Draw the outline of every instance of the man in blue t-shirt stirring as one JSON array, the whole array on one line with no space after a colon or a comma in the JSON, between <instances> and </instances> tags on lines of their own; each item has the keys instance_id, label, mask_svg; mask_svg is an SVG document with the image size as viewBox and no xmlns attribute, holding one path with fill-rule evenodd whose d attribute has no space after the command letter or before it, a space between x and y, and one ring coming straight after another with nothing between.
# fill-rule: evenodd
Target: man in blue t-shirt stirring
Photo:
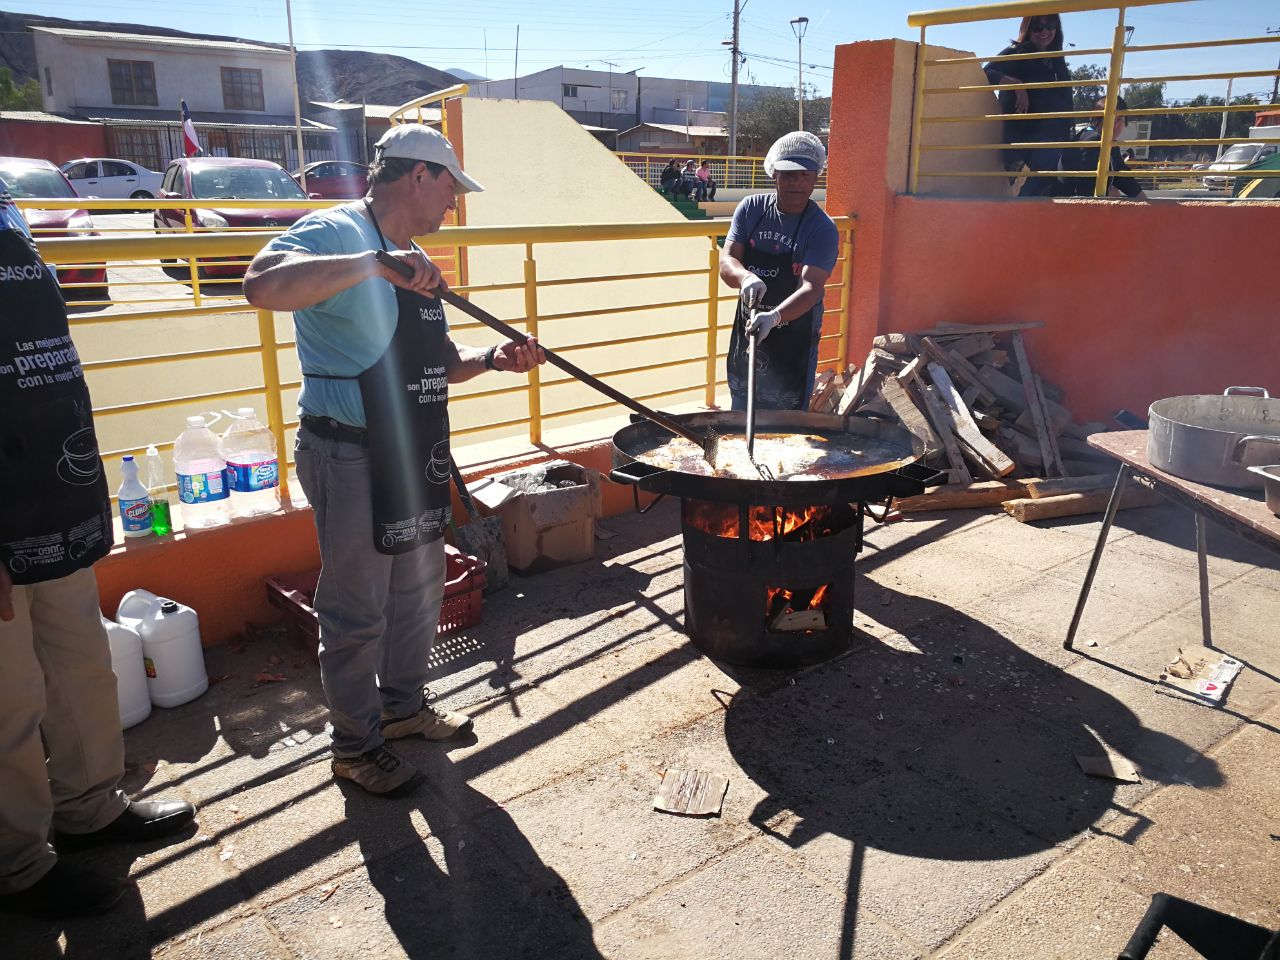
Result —
<instances>
[{"instance_id":1,"label":"man in blue t-shirt stirring","mask_svg":"<svg viewBox=\"0 0 1280 960\"><path fill-rule=\"evenodd\" d=\"M741 292L726 363L733 410L746 409L748 336L756 336L756 407L762 409L805 409L813 387L822 325L824 286L837 260L839 237L834 223L811 199L818 176L826 162L826 152L820 140L809 132L791 132L776 140L765 157L764 170L775 181L776 193L748 196L736 208L720 263L721 279Z\"/></svg>"},{"instance_id":2,"label":"man in blue t-shirt stirring","mask_svg":"<svg viewBox=\"0 0 1280 960\"><path fill-rule=\"evenodd\" d=\"M412 239L437 231L459 194L483 188L463 172L449 140L427 126L408 124L394 127L378 141L366 199L310 215L267 244L250 265L243 285L247 300L261 308L293 312L303 381L295 456L299 480L313 508L323 565L314 600L320 627L319 663L332 723L333 773L379 795L401 794L418 782L417 770L387 747L386 741L413 735L439 741L469 731L471 718L430 704L424 687L445 586L444 531L450 520L448 386L491 370L524 373L546 358L534 338L477 349L452 342L438 290L445 287L439 270ZM379 260L379 254L411 269L408 279Z\"/></svg>"}]
</instances>

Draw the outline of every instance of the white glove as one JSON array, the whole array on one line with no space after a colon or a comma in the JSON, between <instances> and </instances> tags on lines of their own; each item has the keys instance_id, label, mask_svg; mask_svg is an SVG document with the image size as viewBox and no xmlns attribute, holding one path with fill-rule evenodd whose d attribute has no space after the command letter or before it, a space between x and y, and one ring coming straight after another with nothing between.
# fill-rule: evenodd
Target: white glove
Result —
<instances>
[{"instance_id":1,"label":"white glove","mask_svg":"<svg viewBox=\"0 0 1280 960\"><path fill-rule=\"evenodd\" d=\"M758 305L763 299L767 291L767 286L764 281L752 273L748 273L741 283L740 290L740 302L749 309Z\"/></svg>"},{"instance_id":2,"label":"white glove","mask_svg":"<svg viewBox=\"0 0 1280 960\"><path fill-rule=\"evenodd\" d=\"M780 313L777 309L768 311L753 313L745 326L745 331L748 336L754 334L758 344L763 343L771 331L781 323Z\"/></svg>"}]
</instances>

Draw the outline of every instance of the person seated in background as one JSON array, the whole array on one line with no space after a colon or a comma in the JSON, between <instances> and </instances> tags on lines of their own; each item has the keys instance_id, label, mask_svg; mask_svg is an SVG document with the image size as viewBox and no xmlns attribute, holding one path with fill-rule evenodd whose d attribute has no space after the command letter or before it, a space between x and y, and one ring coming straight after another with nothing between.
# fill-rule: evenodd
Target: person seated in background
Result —
<instances>
[{"instance_id":1,"label":"person seated in background","mask_svg":"<svg viewBox=\"0 0 1280 960\"><path fill-rule=\"evenodd\" d=\"M672 200L676 199L677 187L681 177L678 161L674 158L669 160L660 175L660 186L661 192Z\"/></svg>"},{"instance_id":2,"label":"person seated in background","mask_svg":"<svg viewBox=\"0 0 1280 960\"><path fill-rule=\"evenodd\" d=\"M677 194L687 199L692 199L697 191L699 182L694 161L688 160L681 171Z\"/></svg>"},{"instance_id":3,"label":"person seated in background","mask_svg":"<svg viewBox=\"0 0 1280 960\"><path fill-rule=\"evenodd\" d=\"M1057 55L1018 60L1004 60L986 64L983 69L990 83L1000 85L1062 81L1070 81L1071 75L1065 57ZM1051 54L1064 48L1064 39L1059 16L1055 14L1023 17L1017 39L1000 52L999 56L1042 52ZM1024 90L1002 90L998 96L1002 112L1006 114L1043 114L1070 111L1074 105L1071 87ZM1004 143L1049 143L1067 141L1070 130L1070 118L1056 116L1037 119L1004 121ZM1059 169L1060 148L1053 147L1004 150L1006 169L1017 172L1025 162L1033 171L1053 171ZM1055 177L1027 177L1019 196L1043 196L1054 192Z\"/></svg>"},{"instance_id":4,"label":"person seated in background","mask_svg":"<svg viewBox=\"0 0 1280 960\"><path fill-rule=\"evenodd\" d=\"M1098 101L1092 106L1101 112L1092 118L1076 138L1080 146L1062 151L1061 169L1065 171L1094 171L1098 168L1099 146L1088 146L1090 142L1098 145L1102 138L1104 101ZM1144 200L1149 200L1136 178L1112 175L1109 180L1107 196ZM1059 180L1055 194L1063 196L1094 196L1095 181L1087 177L1064 177ZM1118 147L1112 145L1110 153L1110 170L1114 174L1130 172ZM1117 115L1114 121L1112 137L1113 141L1121 139L1126 122L1123 116ZM1122 97L1117 97L1117 111L1128 110L1127 104Z\"/></svg>"},{"instance_id":5,"label":"person seated in background","mask_svg":"<svg viewBox=\"0 0 1280 960\"><path fill-rule=\"evenodd\" d=\"M717 185L712 176L708 161L703 159L695 172L699 182L697 200L702 201L714 200Z\"/></svg>"}]
</instances>

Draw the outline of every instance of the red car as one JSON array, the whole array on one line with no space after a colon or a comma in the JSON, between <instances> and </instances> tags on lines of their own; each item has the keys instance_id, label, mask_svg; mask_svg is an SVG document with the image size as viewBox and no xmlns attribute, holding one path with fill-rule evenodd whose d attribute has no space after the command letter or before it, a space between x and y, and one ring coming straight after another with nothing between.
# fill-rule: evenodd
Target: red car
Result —
<instances>
[{"instance_id":1,"label":"red car","mask_svg":"<svg viewBox=\"0 0 1280 960\"><path fill-rule=\"evenodd\" d=\"M78 196L71 184L58 168L47 160L0 156L0 179L6 184L11 196L16 199L47 198L66 199ZM35 209L23 208L23 214L36 239L63 236L98 236L88 211L81 209ZM88 287L64 288L64 296L103 300L106 296L107 272L105 264L89 264L75 267L56 267L56 275L60 284L92 284Z\"/></svg>"},{"instance_id":2,"label":"red car","mask_svg":"<svg viewBox=\"0 0 1280 960\"><path fill-rule=\"evenodd\" d=\"M191 157L172 160L166 169L161 186L161 199L185 199L208 200L210 206L192 209L192 222L197 229L258 228L287 227L311 211L300 208L239 208L224 202L236 200L307 200L306 196L283 168L271 161L243 158L211 157ZM186 232L186 211L182 209L157 209L154 214L154 226L157 232ZM218 260L243 260L247 258L212 258L200 267L203 276L243 277L247 266L245 262L218 262Z\"/></svg>"},{"instance_id":3,"label":"red car","mask_svg":"<svg viewBox=\"0 0 1280 960\"><path fill-rule=\"evenodd\" d=\"M321 161L309 164L303 168L306 174L305 190L311 199L357 199L364 196L368 189L368 169L364 164L348 161ZM302 185L302 170L293 174L294 180Z\"/></svg>"}]
</instances>

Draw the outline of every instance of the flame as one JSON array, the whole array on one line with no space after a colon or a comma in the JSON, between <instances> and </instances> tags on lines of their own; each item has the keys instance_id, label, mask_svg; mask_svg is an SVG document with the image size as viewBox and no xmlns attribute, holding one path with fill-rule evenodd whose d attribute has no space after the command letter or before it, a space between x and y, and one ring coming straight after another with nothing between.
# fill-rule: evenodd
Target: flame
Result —
<instances>
[{"instance_id":1,"label":"flame","mask_svg":"<svg viewBox=\"0 0 1280 960\"><path fill-rule=\"evenodd\" d=\"M828 506L813 506L795 509L752 505L749 509L748 530L750 539L754 541L772 541L779 528L784 539L795 541L815 540L834 533L848 525L839 521L835 508ZM695 500L684 500L684 522L698 530L722 538L737 539L740 535L739 510L738 505Z\"/></svg>"},{"instance_id":2,"label":"flame","mask_svg":"<svg viewBox=\"0 0 1280 960\"><path fill-rule=\"evenodd\" d=\"M807 603L796 604L797 592L786 588L776 587L767 588L766 605L766 610L775 616L783 612L807 609L823 609L829 590L829 585L824 584L816 589L812 594ZM799 599L802 599L806 591L799 591Z\"/></svg>"}]
</instances>

